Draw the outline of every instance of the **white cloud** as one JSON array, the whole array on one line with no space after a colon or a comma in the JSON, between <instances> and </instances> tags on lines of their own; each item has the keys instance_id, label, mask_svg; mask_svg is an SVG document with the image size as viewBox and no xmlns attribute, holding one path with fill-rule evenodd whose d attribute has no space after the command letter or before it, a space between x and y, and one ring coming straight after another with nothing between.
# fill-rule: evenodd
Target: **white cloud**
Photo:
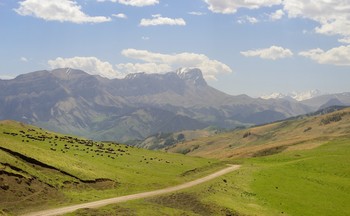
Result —
<instances>
[{"instance_id":1,"label":"white cloud","mask_svg":"<svg viewBox=\"0 0 350 216\"><path fill-rule=\"evenodd\" d=\"M151 15L154 19L155 18L161 17L161 14L155 14Z\"/></svg>"},{"instance_id":2,"label":"white cloud","mask_svg":"<svg viewBox=\"0 0 350 216\"><path fill-rule=\"evenodd\" d=\"M344 38L337 40L342 43L346 43L350 44L350 36Z\"/></svg>"},{"instance_id":3,"label":"white cloud","mask_svg":"<svg viewBox=\"0 0 350 216\"><path fill-rule=\"evenodd\" d=\"M255 24L259 22L259 20L257 18L249 16L243 16L245 17L240 17L237 22L237 23L241 24L248 23Z\"/></svg>"},{"instance_id":4,"label":"white cloud","mask_svg":"<svg viewBox=\"0 0 350 216\"><path fill-rule=\"evenodd\" d=\"M116 68L121 71L125 74L141 72L150 73L162 73L171 71L172 69L169 65L165 64L147 63L125 63L121 64L117 64L116 67Z\"/></svg>"},{"instance_id":5,"label":"white cloud","mask_svg":"<svg viewBox=\"0 0 350 216\"><path fill-rule=\"evenodd\" d=\"M228 14L236 13L239 8L257 9L261 7L267 7L281 4L282 0L204 0L208 5L208 9L213 12L215 13L219 13Z\"/></svg>"},{"instance_id":6,"label":"white cloud","mask_svg":"<svg viewBox=\"0 0 350 216\"><path fill-rule=\"evenodd\" d=\"M187 13L191 15L200 16L205 15L205 13L197 11L192 11L190 12Z\"/></svg>"},{"instance_id":7,"label":"white cloud","mask_svg":"<svg viewBox=\"0 0 350 216\"><path fill-rule=\"evenodd\" d=\"M86 14L81 10L81 6L77 4L77 2L70 0L26 0L19 2L20 8L14 9L19 15L26 16L32 16L43 19L48 21L71 22L80 24L83 23L96 23L107 22L111 20L111 18L102 16L95 16L93 17Z\"/></svg>"},{"instance_id":8,"label":"white cloud","mask_svg":"<svg viewBox=\"0 0 350 216\"><path fill-rule=\"evenodd\" d=\"M20 61L24 62L28 62L29 61L26 57L22 57L21 56Z\"/></svg>"},{"instance_id":9,"label":"white cloud","mask_svg":"<svg viewBox=\"0 0 350 216\"><path fill-rule=\"evenodd\" d=\"M142 19L140 22L140 26L149 26L166 25L174 25L185 26L186 24L185 20L182 18L178 18L172 19L174 18L163 17L159 14L155 14L157 15L152 15L153 18L151 19Z\"/></svg>"},{"instance_id":10,"label":"white cloud","mask_svg":"<svg viewBox=\"0 0 350 216\"><path fill-rule=\"evenodd\" d=\"M320 1L312 0L284 0L283 3L284 7L284 11L288 13L288 16L292 18L299 17L310 19L315 21L321 24L314 30L318 33L328 35L339 35L344 37L338 41L345 43L350 43L350 0L324 0Z\"/></svg>"},{"instance_id":11,"label":"white cloud","mask_svg":"<svg viewBox=\"0 0 350 216\"><path fill-rule=\"evenodd\" d=\"M140 38L143 40L149 40L150 38L151 37L143 36Z\"/></svg>"},{"instance_id":12,"label":"white cloud","mask_svg":"<svg viewBox=\"0 0 350 216\"><path fill-rule=\"evenodd\" d=\"M149 6L159 4L159 0L96 0L99 2L106 2L104 1L116 2L120 4L132 6L139 7Z\"/></svg>"},{"instance_id":13,"label":"white cloud","mask_svg":"<svg viewBox=\"0 0 350 216\"><path fill-rule=\"evenodd\" d=\"M325 51L319 48L301 52L300 51L299 55L309 58L319 63L320 64L329 64L341 66L350 66L350 45L346 46L342 46L330 49L331 50Z\"/></svg>"},{"instance_id":14,"label":"white cloud","mask_svg":"<svg viewBox=\"0 0 350 216\"><path fill-rule=\"evenodd\" d=\"M283 7L283 10L280 9L269 15L270 20L277 20L283 17L284 14L287 14L289 18L306 18L315 21L320 24L315 28L315 32L326 35L337 35L341 37L338 41L342 43L350 43L350 0L274 0L202 0L208 4L208 9L215 13L231 14L236 13L239 8L257 9L262 7L277 6Z\"/></svg>"},{"instance_id":15,"label":"white cloud","mask_svg":"<svg viewBox=\"0 0 350 216\"><path fill-rule=\"evenodd\" d=\"M161 66L162 69L158 69L157 73L161 71L166 72L182 67L196 67L201 69L205 78L208 79L216 79L217 74L227 73L231 73L232 71L230 67L223 63L216 60L209 59L206 55L186 52L177 54L165 54L150 52L146 50L126 49L122 51L122 55L129 58L140 60L147 63L145 64L127 65L119 65L121 70L121 67L128 68L130 71L134 66L137 70L133 72L145 71L149 70L149 68L155 65ZM142 66L146 66L143 71ZM153 64L146 64L151 62Z\"/></svg>"},{"instance_id":16,"label":"white cloud","mask_svg":"<svg viewBox=\"0 0 350 216\"><path fill-rule=\"evenodd\" d=\"M259 57L263 59L269 59L273 60L290 57L294 55L293 54L291 50L287 49L277 46L271 46L270 48L253 50L244 51L240 52L243 56L250 57Z\"/></svg>"},{"instance_id":17,"label":"white cloud","mask_svg":"<svg viewBox=\"0 0 350 216\"><path fill-rule=\"evenodd\" d=\"M50 59L48 62L49 66L54 69L55 68L70 68L79 69L93 75L99 75L103 77L109 78L111 79L121 77L121 75L118 71L114 70L113 66L108 62L104 62L99 59L95 57L83 57L63 58L59 57L51 61Z\"/></svg>"},{"instance_id":18,"label":"white cloud","mask_svg":"<svg viewBox=\"0 0 350 216\"><path fill-rule=\"evenodd\" d=\"M122 13L117 13L119 14L113 14L112 16L117 18L126 19L127 19L127 16L126 15Z\"/></svg>"},{"instance_id":19,"label":"white cloud","mask_svg":"<svg viewBox=\"0 0 350 216\"><path fill-rule=\"evenodd\" d=\"M3 80L8 80L13 79L16 77L12 75L4 75L0 74L0 79Z\"/></svg>"},{"instance_id":20,"label":"white cloud","mask_svg":"<svg viewBox=\"0 0 350 216\"><path fill-rule=\"evenodd\" d=\"M117 78L121 78L130 73L144 72L147 73L164 73L175 70L181 67L201 68L205 79L216 79L217 75L225 73L232 73L231 68L225 64L216 60L210 59L205 55L193 53L168 54L154 53L146 50L126 49L120 53L127 58L135 59L142 62L130 63L121 63L113 66L111 63L103 61L95 57L79 57L65 58L59 57L53 60L49 60L48 64L52 69L59 68L70 68L79 69L93 75L99 75L110 79Z\"/></svg>"},{"instance_id":21,"label":"white cloud","mask_svg":"<svg viewBox=\"0 0 350 216\"><path fill-rule=\"evenodd\" d=\"M273 13L269 14L269 16L270 20L275 21L281 19L285 14L283 10L279 9L280 10L277 10Z\"/></svg>"}]
</instances>

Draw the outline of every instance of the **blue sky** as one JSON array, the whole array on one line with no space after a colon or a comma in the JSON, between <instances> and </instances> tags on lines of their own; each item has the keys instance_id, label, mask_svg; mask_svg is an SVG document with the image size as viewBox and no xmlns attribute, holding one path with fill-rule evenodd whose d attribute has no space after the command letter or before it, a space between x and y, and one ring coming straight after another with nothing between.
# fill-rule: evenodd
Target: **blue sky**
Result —
<instances>
[{"instance_id":1,"label":"blue sky","mask_svg":"<svg viewBox=\"0 0 350 216\"><path fill-rule=\"evenodd\" d=\"M0 78L8 78L32 71L62 67L80 68L90 73L112 78L116 77L121 78L127 74L135 72L162 73L182 67L200 67L206 79L211 86L233 95L246 94L255 97L276 92L288 93L294 91L300 92L315 89L330 93L350 91L350 0L235 0L50 0L26 0L20 1L0 0L0 27L1 31L0 44Z\"/></svg>"}]
</instances>

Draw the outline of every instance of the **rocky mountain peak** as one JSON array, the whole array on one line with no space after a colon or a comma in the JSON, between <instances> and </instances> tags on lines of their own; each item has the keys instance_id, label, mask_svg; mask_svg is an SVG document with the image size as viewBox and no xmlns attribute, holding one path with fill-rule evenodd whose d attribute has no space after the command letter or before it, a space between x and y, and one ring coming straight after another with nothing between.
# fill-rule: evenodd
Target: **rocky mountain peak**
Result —
<instances>
[{"instance_id":1,"label":"rocky mountain peak","mask_svg":"<svg viewBox=\"0 0 350 216\"><path fill-rule=\"evenodd\" d=\"M124 79L127 79L128 80L140 78L146 75L146 73L142 72L138 72L140 73L132 73L127 75Z\"/></svg>"},{"instance_id":2,"label":"rocky mountain peak","mask_svg":"<svg viewBox=\"0 0 350 216\"><path fill-rule=\"evenodd\" d=\"M202 71L200 69L196 68L179 68L179 69L175 71L178 76L179 77L183 80L190 82L196 85L197 86L206 86L207 84L203 77Z\"/></svg>"},{"instance_id":3,"label":"rocky mountain peak","mask_svg":"<svg viewBox=\"0 0 350 216\"><path fill-rule=\"evenodd\" d=\"M88 76L89 74L83 71L77 69L67 68L60 68L49 71L49 73L50 73L54 76L62 80L67 80L75 78L78 78L82 76Z\"/></svg>"}]
</instances>

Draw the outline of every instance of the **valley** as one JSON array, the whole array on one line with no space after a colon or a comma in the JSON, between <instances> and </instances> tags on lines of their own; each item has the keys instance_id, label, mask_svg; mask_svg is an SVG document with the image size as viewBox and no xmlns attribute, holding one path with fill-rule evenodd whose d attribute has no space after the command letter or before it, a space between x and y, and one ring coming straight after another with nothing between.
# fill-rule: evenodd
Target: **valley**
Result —
<instances>
[{"instance_id":1,"label":"valley","mask_svg":"<svg viewBox=\"0 0 350 216\"><path fill-rule=\"evenodd\" d=\"M98 142L78 137L63 135L14 121L4 121L0 122L1 142L1 191L0 212L5 215L15 215L100 200L113 197L157 190L195 180L224 168L228 164L240 164L240 169L195 186L179 191L170 191L166 194L104 206L96 209L88 208L80 209L64 215L184 215L347 215L350 211L348 205L350 190L349 150L350 108L335 107L314 113L275 123L227 132L178 144L162 151L152 151L110 142ZM194 149L184 155L170 152L177 152L184 148Z\"/></svg>"}]
</instances>

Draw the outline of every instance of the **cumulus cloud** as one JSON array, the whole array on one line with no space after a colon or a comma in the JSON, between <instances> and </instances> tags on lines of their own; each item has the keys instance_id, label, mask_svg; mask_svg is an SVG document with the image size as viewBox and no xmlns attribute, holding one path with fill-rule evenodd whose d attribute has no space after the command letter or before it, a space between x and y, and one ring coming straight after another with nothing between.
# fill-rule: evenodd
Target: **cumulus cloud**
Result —
<instances>
[{"instance_id":1,"label":"cumulus cloud","mask_svg":"<svg viewBox=\"0 0 350 216\"><path fill-rule=\"evenodd\" d=\"M350 64L350 45L346 46L342 46L330 49L331 50L325 51L319 48L301 52L300 51L299 55L309 58L319 63L320 64L329 64L341 66L349 66Z\"/></svg>"},{"instance_id":2,"label":"cumulus cloud","mask_svg":"<svg viewBox=\"0 0 350 216\"><path fill-rule=\"evenodd\" d=\"M168 72L172 70L171 66L170 66L166 64L146 63L121 63L123 64L118 64L117 63L116 68L121 71L125 74L141 72L150 73L161 73Z\"/></svg>"},{"instance_id":3,"label":"cumulus cloud","mask_svg":"<svg viewBox=\"0 0 350 216\"><path fill-rule=\"evenodd\" d=\"M205 13L197 11L192 11L190 12L187 13L191 15L200 16L205 15Z\"/></svg>"},{"instance_id":4,"label":"cumulus cloud","mask_svg":"<svg viewBox=\"0 0 350 216\"><path fill-rule=\"evenodd\" d=\"M15 76L11 75L6 75L0 74L0 80L10 80L15 78Z\"/></svg>"},{"instance_id":5,"label":"cumulus cloud","mask_svg":"<svg viewBox=\"0 0 350 216\"><path fill-rule=\"evenodd\" d=\"M280 9L269 15L271 21L281 19L286 13L289 18L304 18L316 21L320 25L315 28L315 32L320 34L341 36L338 42L345 43L350 43L350 0L322 0L318 1L314 0L234 0L202 0L207 3L209 10L215 13L229 14L236 13L239 8L257 9L262 7L279 6L283 8L283 10Z\"/></svg>"},{"instance_id":6,"label":"cumulus cloud","mask_svg":"<svg viewBox=\"0 0 350 216\"><path fill-rule=\"evenodd\" d=\"M80 57L64 58L60 57L48 61L48 64L52 69L57 68L70 68L79 69L93 75L99 75L110 79L117 78L121 78L130 73L144 72L147 73L164 73L175 70L181 67L200 68L202 71L205 79L216 79L217 75L225 73L231 73L232 71L230 67L223 63L217 60L209 59L206 55L186 52L177 54L166 54L150 52L146 50L126 49L120 53L125 57L140 61L135 63L121 63L113 66L111 63L101 60L95 57Z\"/></svg>"},{"instance_id":7,"label":"cumulus cloud","mask_svg":"<svg viewBox=\"0 0 350 216\"><path fill-rule=\"evenodd\" d=\"M70 22L81 24L82 23L98 23L107 22L111 20L111 18L102 16L90 16L86 14L81 10L81 6L77 4L77 2L70 0L49 0L51 1L43 0L25 0L19 3L19 7L16 9L14 9L17 14L24 16L31 16L35 17L49 21Z\"/></svg>"},{"instance_id":8,"label":"cumulus cloud","mask_svg":"<svg viewBox=\"0 0 350 216\"><path fill-rule=\"evenodd\" d=\"M131 6L140 7L149 6L159 4L159 0L96 0L99 2L106 2L104 1L116 2L120 4Z\"/></svg>"},{"instance_id":9,"label":"cumulus cloud","mask_svg":"<svg viewBox=\"0 0 350 216\"><path fill-rule=\"evenodd\" d=\"M101 60L95 57L80 57L64 58L58 57L57 59L47 61L49 65L52 69L57 68L70 68L79 69L84 71L92 75L98 75L111 79L121 77L121 74L113 68L113 66L108 62L101 61Z\"/></svg>"},{"instance_id":10,"label":"cumulus cloud","mask_svg":"<svg viewBox=\"0 0 350 216\"><path fill-rule=\"evenodd\" d=\"M283 48L284 47L274 46L269 47L271 48L261 49L251 50L239 52L244 56L249 57L259 57L263 59L268 59L273 60L290 57L294 55L293 54L291 50Z\"/></svg>"},{"instance_id":11,"label":"cumulus cloud","mask_svg":"<svg viewBox=\"0 0 350 216\"><path fill-rule=\"evenodd\" d=\"M208 9L213 12L216 13L229 14L236 13L239 8L257 9L261 7L267 7L281 4L282 0L234 0L236 1L230 0L204 0L208 5Z\"/></svg>"},{"instance_id":12,"label":"cumulus cloud","mask_svg":"<svg viewBox=\"0 0 350 216\"><path fill-rule=\"evenodd\" d=\"M146 62L146 64L127 65L119 65L130 70L134 67L138 70L133 72L146 71L151 67L156 65L162 67L156 72L166 72L170 70L174 70L181 67L196 67L201 69L205 78L208 79L216 79L217 74L227 73L231 73L232 71L230 67L220 61L209 59L206 55L186 52L177 54L165 54L150 52L146 50L128 49L122 50L122 54L126 57ZM145 66L144 71L141 66ZM152 63L148 65L147 63ZM120 69L122 67L117 67Z\"/></svg>"},{"instance_id":13,"label":"cumulus cloud","mask_svg":"<svg viewBox=\"0 0 350 216\"><path fill-rule=\"evenodd\" d=\"M119 14L113 14L112 16L117 18L126 19L127 19L127 16L126 15L122 13L117 13Z\"/></svg>"},{"instance_id":14,"label":"cumulus cloud","mask_svg":"<svg viewBox=\"0 0 350 216\"><path fill-rule=\"evenodd\" d=\"M279 9L280 10L277 10L274 12L270 14L269 15L270 20L275 21L281 19L285 14L283 10Z\"/></svg>"},{"instance_id":15,"label":"cumulus cloud","mask_svg":"<svg viewBox=\"0 0 350 216\"><path fill-rule=\"evenodd\" d=\"M314 29L318 33L328 35L339 35L344 37L338 41L345 43L350 43L350 0L329 0L325 1L305 0L304 1L298 0L283 0L284 9L288 14L290 18L299 17L310 19L315 21L321 24Z\"/></svg>"},{"instance_id":16,"label":"cumulus cloud","mask_svg":"<svg viewBox=\"0 0 350 216\"><path fill-rule=\"evenodd\" d=\"M155 14L157 15L152 15L152 19L141 19L140 24L140 26L149 26L166 25L174 25L185 26L186 24L185 20L182 18L178 18L172 19L174 18L163 17L159 14Z\"/></svg>"},{"instance_id":17,"label":"cumulus cloud","mask_svg":"<svg viewBox=\"0 0 350 216\"><path fill-rule=\"evenodd\" d=\"M255 24L259 22L259 20L257 18L249 16L243 16L245 17L240 17L237 22L237 23L241 24L248 23Z\"/></svg>"},{"instance_id":18,"label":"cumulus cloud","mask_svg":"<svg viewBox=\"0 0 350 216\"><path fill-rule=\"evenodd\" d=\"M20 61L24 62L28 62L29 61L26 57L22 57L21 56Z\"/></svg>"}]
</instances>

